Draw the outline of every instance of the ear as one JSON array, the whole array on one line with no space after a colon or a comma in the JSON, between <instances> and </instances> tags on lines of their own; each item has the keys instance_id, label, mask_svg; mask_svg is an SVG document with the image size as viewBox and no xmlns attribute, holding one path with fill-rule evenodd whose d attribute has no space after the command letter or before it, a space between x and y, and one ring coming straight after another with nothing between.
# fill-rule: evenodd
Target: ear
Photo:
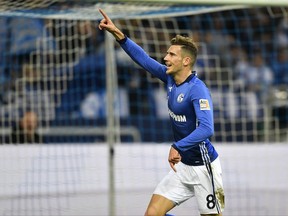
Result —
<instances>
[{"instance_id":1,"label":"ear","mask_svg":"<svg viewBox=\"0 0 288 216\"><path fill-rule=\"evenodd\" d=\"M183 65L186 66L191 65L192 61L191 57L187 57L189 56L183 58Z\"/></svg>"}]
</instances>

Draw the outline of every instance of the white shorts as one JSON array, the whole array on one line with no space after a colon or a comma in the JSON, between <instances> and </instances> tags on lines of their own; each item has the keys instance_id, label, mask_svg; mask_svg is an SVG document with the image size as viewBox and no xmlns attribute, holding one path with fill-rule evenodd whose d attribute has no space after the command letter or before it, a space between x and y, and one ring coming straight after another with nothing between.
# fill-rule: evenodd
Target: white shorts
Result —
<instances>
[{"instance_id":1,"label":"white shorts","mask_svg":"<svg viewBox=\"0 0 288 216\"><path fill-rule=\"evenodd\" d=\"M189 166L184 164L180 162L174 166L177 171L176 173L172 170L165 176L155 189L154 193L162 196L170 200L176 204L174 205L179 205L190 198L195 196L200 214L216 214L222 212L224 209L225 202L224 199L224 192L222 180L222 171L219 158L217 158L211 163L212 173L208 171L209 169L209 164L207 168L205 165L201 166Z\"/></svg>"}]
</instances>

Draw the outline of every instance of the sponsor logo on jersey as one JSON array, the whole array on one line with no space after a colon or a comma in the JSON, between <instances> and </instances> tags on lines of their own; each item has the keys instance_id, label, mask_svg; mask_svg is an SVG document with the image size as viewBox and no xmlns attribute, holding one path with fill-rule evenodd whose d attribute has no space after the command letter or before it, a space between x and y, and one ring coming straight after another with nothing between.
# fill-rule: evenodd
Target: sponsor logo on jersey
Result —
<instances>
[{"instance_id":1,"label":"sponsor logo on jersey","mask_svg":"<svg viewBox=\"0 0 288 216\"><path fill-rule=\"evenodd\" d=\"M178 94L177 101L179 103L181 103L183 101L184 95L182 92L179 96Z\"/></svg>"},{"instance_id":2,"label":"sponsor logo on jersey","mask_svg":"<svg viewBox=\"0 0 288 216\"><path fill-rule=\"evenodd\" d=\"M200 106L200 110L210 110L210 108L209 101L206 99L200 99L199 102Z\"/></svg>"},{"instance_id":3,"label":"sponsor logo on jersey","mask_svg":"<svg viewBox=\"0 0 288 216\"><path fill-rule=\"evenodd\" d=\"M170 116L174 121L181 122L186 122L187 120L186 121L186 116L184 115L177 115L173 113L169 108L168 111L168 112Z\"/></svg>"}]
</instances>

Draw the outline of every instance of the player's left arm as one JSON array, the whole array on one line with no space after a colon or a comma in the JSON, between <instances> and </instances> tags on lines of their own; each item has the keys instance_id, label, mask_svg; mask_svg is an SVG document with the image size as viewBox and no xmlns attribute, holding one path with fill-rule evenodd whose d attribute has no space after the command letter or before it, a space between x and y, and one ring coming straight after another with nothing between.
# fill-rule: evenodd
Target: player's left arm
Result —
<instances>
[{"instance_id":1,"label":"player's left arm","mask_svg":"<svg viewBox=\"0 0 288 216\"><path fill-rule=\"evenodd\" d=\"M209 91L208 90L208 89L204 88L206 89L202 89L197 93L198 97L192 100L198 122L198 125L194 131L184 138L180 140L173 144L175 148L180 150L181 151L185 151L195 146L209 138L214 134L213 106L212 101Z\"/></svg>"}]
</instances>

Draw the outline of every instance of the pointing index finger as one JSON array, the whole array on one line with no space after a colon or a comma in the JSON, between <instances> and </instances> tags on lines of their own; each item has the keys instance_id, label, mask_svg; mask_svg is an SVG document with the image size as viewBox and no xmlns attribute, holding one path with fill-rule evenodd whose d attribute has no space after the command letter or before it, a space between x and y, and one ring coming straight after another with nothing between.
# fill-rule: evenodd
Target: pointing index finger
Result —
<instances>
[{"instance_id":1,"label":"pointing index finger","mask_svg":"<svg viewBox=\"0 0 288 216\"><path fill-rule=\"evenodd\" d=\"M99 11L106 20L110 20L106 13L100 8L99 7Z\"/></svg>"}]
</instances>

